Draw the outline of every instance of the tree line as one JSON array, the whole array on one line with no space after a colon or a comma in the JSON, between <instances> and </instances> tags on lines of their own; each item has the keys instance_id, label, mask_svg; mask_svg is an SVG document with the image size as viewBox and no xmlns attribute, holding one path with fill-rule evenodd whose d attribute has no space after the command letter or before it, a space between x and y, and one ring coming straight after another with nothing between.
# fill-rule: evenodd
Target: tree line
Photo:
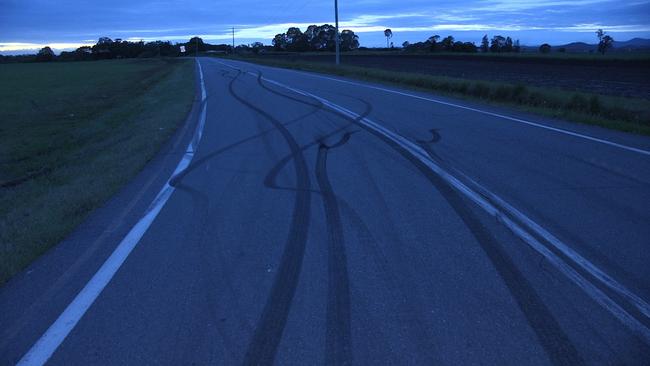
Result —
<instances>
[{"instance_id":1,"label":"tree line","mask_svg":"<svg viewBox=\"0 0 650 366\"><path fill-rule=\"evenodd\" d=\"M168 41L143 42L101 37L95 45L80 47L73 51L64 51L57 57L50 47L44 47L36 55L0 56L0 62L25 62L36 61L41 62L58 60L63 61L83 61L103 59L128 58L173 57L182 55L181 46L185 48L185 54L190 55L200 52L214 51L228 53L233 53L232 46L224 44L213 45L205 42L199 37L194 37L184 43L173 44ZM303 32L297 27L291 27L284 33L276 34L272 41L272 46L266 46L259 41L249 45L237 45L235 52L248 52L259 53L265 51L287 51L294 52L317 51L334 51L336 43L336 28L328 23L323 25L311 25ZM442 38L437 34L422 42L411 43L407 41L402 44L404 52L425 52L504 53L517 53L522 50L518 40L514 40L510 37L495 35L490 39L487 34L482 37L480 45L470 42L456 41L452 35ZM340 50L349 51L360 48L359 37L352 31L347 29L340 32ZM614 39L600 28L596 33L598 40L597 51L604 54L613 46ZM394 36L390 29L385 29L384 34L387 41L387 49L393 49L393 43L388 41ZM537 49L541 53L551 53L552 47L545 42ZM565 52L565 48L559 48L558 52Z\"/></svg>"},{"instance_id":2,"label":"tree line","mask_svg":"<svg viewBox=\"0 0 650 366\"><path fill-rule=\"evenodd\" d=\"M204 42L200 37L194 37L184 43L179 43L173 44L168 41L156 41L150 42L122 40L118 38L114 40L108 37L101 37L95 45L91 46L82 46L73 51L63 51L57 57L51 47L43 47L36 55L0 56L0 61L11 62L27 62L34 61L38 62L59 61L86 61L106 59L139 58L164 57L174 57L182 55L181 46L185 47L185 54L193 55L196 51L201 52L213 51L232 52L232 46L223 44L215 45Z\"/></svg>"},{"instance_id":3,"label":"tree line","mask_svg":"<svg viewBox=\"0 0 650 366\"><path fill-rule=\"evenodd\" d=\"M518 40L513 41L511 37L504 37L500 35L493 36L491 40L488 37L488 35L484 35L479 46L472 42L466 42L456 41L453 36L448 36L442 39L439 35L435 35L422 42L412 43L407 41L402 44L404 50L408 52L456 52L475 53L479 51L487 53L488 52L500 53L519 52L522 50Z\"/></svg>"},{"instance_id":4,"label":"tree line","mask_svg":"<svg viewBox=\"0 0 650 366\"><path fill-rule=\"evenodd\" d=\"M304 33L297 27L291 27L284 33L276 34L272 41L273 48L277 51L291 51L295 52L314 51L331 51L335 50L336 42L336 28L328 23L323 25L312 25L308 26ZM352 31L347 29L340 32L340 41L339 46L342 51L350 51L359 48L359 37Z\"/></svg>"}]
</instances>

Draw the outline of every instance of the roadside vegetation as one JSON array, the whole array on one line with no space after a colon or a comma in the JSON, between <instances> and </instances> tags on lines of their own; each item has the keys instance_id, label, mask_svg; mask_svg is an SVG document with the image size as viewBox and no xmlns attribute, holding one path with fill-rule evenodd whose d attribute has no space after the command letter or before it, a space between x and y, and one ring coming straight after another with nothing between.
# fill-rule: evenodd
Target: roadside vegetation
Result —
<instances>
[{"instance_id":1,"label":"roadside vegetation","mask_svg":"<svg viewBox=\"0 0 650 366\"><path fill-rule=\"evenodd\" d=\"M194 60L157 58L66 63L21 63L0 65L0 128L2 139L0 146L0 284L65 237L95 208L102 204L124 184L137 174L186 118L194 96Z\"/></svg>"},{"instance_id":2,"label":"roadside vegetation","mask_svg":"<svg viewBox=\"0 0 650 366\"><path fill-rule=\"evenodd\" d=\"M491 102L503 105L516 107L523 110L543 115L639 134L650 135L650 100L616 97L580 92L573 92L552 88L529 87L525 85L445 77L406 72L388 71L374 68L327 64L316 62L281 60L251 55L247 57L229 57L232 58L271 66L324 73L403 86L426 91L433 91L447 95Z\"/></svg>"}]
</instances>

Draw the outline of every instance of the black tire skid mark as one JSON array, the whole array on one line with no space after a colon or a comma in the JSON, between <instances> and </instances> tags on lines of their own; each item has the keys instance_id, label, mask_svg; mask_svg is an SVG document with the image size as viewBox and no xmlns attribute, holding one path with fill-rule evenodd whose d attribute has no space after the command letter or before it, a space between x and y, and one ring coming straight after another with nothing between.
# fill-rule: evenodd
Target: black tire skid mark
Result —
<instances>
[{"instance_id":1,"label":"black tire skid mark","mask_svg":"<svg viewBox=\"0 0 650 366\"><path fill-rule=\"evenodd\" d=\"M198 223L197 227L206 227L209 214L209 206L210 198L205 193L194 188L184 183L180 182L178 183L170 184L180 192L184 193L190 196L193 205L192 220ZM192 233L191 237L187 238L190 243L196 243L203 254L199 255L201 268L206 268L202 272L210 273L214 272L215 268L214 264L209 261L210 256L206 254L209 248L206 245L206 234L205 230L200 230ZM228 333L226 333L222 327L217 326L216 329L220 335L226 352L233 361L239 356L236 350L241 348L241 345L236 345ZM211 304L216 304L217 301L223 301L224 296L231 296L233 295L221 293L218 299L214 296L214 291L205 291L205 297L206 301ZM206 283L205 288L212 289L220 287L214 283L213 277L208 275L200 278L201 282ZM213 311L211 315L214 322L218 324L219 317L216 311ZM217 309L217 306L209 306L210 309ZM234 292L231 288L229 293L234 294ZM242 322L243 316L238 320ZM241 325L248 328L245 323ZM181 362L182 358L177 360Z\"/></svg>"},{"instance_id":2,"label":"black tire skid mark","mask_svg":"<svg viewBox=\"0 0 650 366\"><path fill-rule=\"evenodd\" d=\"M294 187L281 186L276 183L277 176L287 163L294 157L293 152L283 158L271 168L265 177L264 182L265 187L273 189L294 191L298 189ZM316 145L321 144L321 141L327 138L335 135L341 132L345 132L342 139L347 140L350 138L351 134L358 132L358 130L348 131L347 130L351 124L347 124L347 125L331 132L326 135L319 138L315 141L301 146L301 151L304 151ZM312 193L320 194L321 192L317 190L310 189Z\"/></svg>"},{"instance_id":3,"label":"black tire skid mark","mask_svg":"<svg viewBox=\"0 0 650 366\"><path fill-rule=\"evenodd\" d=\"M340 112L327 108L323 108L323 111L351 122L343 128L347 128L349 125L356 124L363 127L359 122L368 116L372 110L371 104L364 100L359 98L354 98L363 103L366 109L355 118L352 118ZM270 171L265 180L265 185L269 187L291 190L295 188L285 187L279 187L274 184L275 178L281 168L292 156L287 156L282 160ZM263 77L260 71L258 69L258 84L263 88L279 96L301 103L308 105L315 105L313 104L272 89L263 84ZM418 329L418 333L424 341L426 330ZM349 211L356 212L343 201L340 200L341 204ZM427 352L426 356L429 360L433 360L434 356L429 352ZM426 344L423 348L428 350L430 348L430 344ZM340 131L338 130L324 137L328 137ZM313 146L316 143L312 143L305 147ZM316 99L319 105L323 105L320 101ZM402 293L404 299L408 298L403 293Z\"/></svg>"},{"instance_id":4,"label":"black tire skid mark","mask_svg":"<svg viewBox=\"0 0 650 366\"><path fill-rule=\"evenodd\" d=\"M298 144L291 134L283 124L267 112L249 102L234 91L234 83L242 73L240 72L229 84L229 91L232 97L245 106L265 117L281 134L294 156L294 166L297 185L299 189L295 193L295 198L289 232L277 273L267 300L244 358L244 365L267 365L273 363L289 313L291 305L297 286L302 265L310 222L311 201L310 180L307 164Z\"/></svg>"},{"instance_id":5,"label":"black tire skid mark","mask_svg":"<svg viewBox=\"0 0 650 366\"><path fill-rule=\"evenodd\" d=\"M357 124L362 128L380 139L413 164L436 188L455 211L483 249L515 299L545 351L555 365L584 365L583 360L553 315L543 302L532 286L515 265L507 253L471 210L457 191L434 173L402 147L378 132L360 123L363 118L356 118ZM432 130L432 143L441 139L436 130ZM420 144L427 146L425 150L433 154L432 158L438 157L428 145ZM326 108L325 110L339 115L343 114ZM259 72L258 83L263 81ZM305 102L298 99L290 98L300 102Z\"/></svg>"},{"instance_id":6,"label":"black tire skid mark","mask_svg":"<svg viewBox=\"0 0 650 366\"><path fill-rule=\"evenodd\" d=\"M401 304L404 308L405 313L416 314L416 319L423 319L426 312L420 304L416 302L408 301L410 297L398 276L395 276L388 257L381 248L377 245L377 241L364 221L359 213L345 200L341 197L337 197L343 216L348 216L350 225L357 234L357 238L361 244L371 251L371 255L374 259L375 264L379 267L379 273L383 275L383 280L387 282L390 287L392 292L401 300ZM424 364L432 365L441 364L442 362L437 356L437 351L432 341L434 338L429 329L421 323L417 323L410 328L415 334L417 341L417 348L423 351L421 355L424 360Z\"/></svg>"},{"instance_id":7,"label":"black tire skid mark","mask_svg":"<svg viewBox=\"0 0 650 366\"><path fill-rule=\"evenodd\" d=\"M341 217L337 201L327 173L327 156L329 150L343 145L350 139L351 133L347 132L336 144L328 146L321 142L318 149L316 165L316 174L317 182L321 192L325 214L328 239L328 279L326 329L326 343L325 352L327 365L352 365L351 323L350 292L344 238Z\"/></svg>"},{"instance_id":8,"label":"black tire skid mark","mask_svg":"<svg viewBox=\"0 0 650 366\"><path fill-rule=\"evenodd\" d=\"M439 132L438 133L439 129L433 128L429 130L429 131L432 135L430 140L417 140L415 141L419 144L423 144L436 143L440 141L441 140L441 136Z\"/></svg>"},{"instance_id":9,"label":"black tire skid mark","mask_svg":"<svg viewBox=\"0 0 650 366\"><path fill-rule=\"evenodd\" d=\"M170 184L173 186L184 179L188 174L213 158L218 156L235 148L276 131L275 127L260 132L256 134L235 142L211 152L198 159L193 160L186 169L180 172L171 179ZM298 117L284 123L283 126L287 127L288 126L300 122L306 118L318 112L318 109L314 109Z\"/></svg>"},{"instance_id":10,"label":"black tire skid mark","mask_svg":"<svg viewBox=\"0 0 650 366\"><path fill-rule=\"evenodd\" d=\"M368 116L372 110L372 106L365 101L357 98L365 106L365 110L356 118L352 118L348 116L329 109L324 107L320 101L316 100L316 103L311 103L308 101L293 97L289 95L270 88L263 83L263 74L257 69L258 74L257 81L258 85L264 89L276 95L299 103L314 107L318 107L321 110L342 118L349 121L346 125L327 134L317 139L313 142L303 146L302 151L320 143L319 141L343 131L346 131L351 125L356 124L362 119ZM267 188L290 190L294 190L297 188L291 187L286 187L278 186L275 182L277 176L282 169L293 157L293 152L279 161L269 172L265 178L264 183ZM354 133L358 131L353 131L349 133Z\"/></svg>"},{"instance_id":11,"label":"black tire skid mark","mask_svg":"<svg viewBox=\"0 0 650 366\"><path fill-rule=\"evenodd\" d=\"M213 310L211 314L217 330L221 337L225 349L231 360L237 360L241 354L241 350L247 348L243 341L233 339L232 335L226 332L223 327L217 325L224 320L217 310L219 308L218 303L223 303L225 298L230 298L230 304L234 304L233 309L235 314L239 308L236 293L228 272L224 270L225 266L222 265L215 267L213 260L214 247L210 245L211 241L206 238L206 231L202 230L194 234L195 239L202 254L199 256L201 260L200 264L204 273L214 274L215 270L219 272L220 282L225 283L225 286L217 284L214 276L208 275L200 278L201 282L205 283L205 288L209 290L205 292L205 299L210 304L209 308ZM208 226L208 218L211 216L209 207L210 199L208 195L182 182L174 182L170 184L180 191L186 193L191 197L194 207L198 207L193 212L194 217L193 221L200 222L197 226L203 228ZM245 317L239 313L236 320L241 328L252 332L254 325L247 321ZM218 288L227 289L227 291L220 292L218 297L215 297L215 292L211 289L219 289ZM217 251L221 265L226 261L221 254L221 251ZM231 181L236 177L234 174ZM189 242L193 242L191 238Z\"/></svg>"},{"instance_id":12,"label":"black tire skid mark","mask_svg":"<svg viewBox=\"0 0 650 366\"><path fill-rule=\"evenodd\" d=\"M558 322L539 296L532 285L517 267L505 249L498 242L467 204L456 190L430 170L421 162L410 155L405 149L381 135L377 135L420 169L427 178L437 189L463 222L470 232L481 246L518 305L537 337L542 347L554 365L584 365L585 363L571 341ZM428 144L419 144L429 154L432 159L439 160L439 158Z\"/></svg>"}]
</instances>

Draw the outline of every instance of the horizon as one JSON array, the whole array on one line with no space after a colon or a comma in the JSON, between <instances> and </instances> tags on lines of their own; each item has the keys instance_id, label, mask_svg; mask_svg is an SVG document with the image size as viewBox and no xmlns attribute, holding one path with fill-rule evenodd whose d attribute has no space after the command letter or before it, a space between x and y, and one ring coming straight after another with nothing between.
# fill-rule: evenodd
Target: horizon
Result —
<instances>
[{"instance_id":1,"label":"horizon","mask_svg":"<svg viewBox=\"0 0 650 366\"><path fill-rule=\"evenodd\" d=\"M55 4L42 0L27 3L14 0L1 0L0 5L0 55L34 53L44 46L50 46L57 53L96 43L99 37L119 38L131 41L169 41L182 44L194 36L199 36L206 42L231 44L231 26L235 27L236 44L259 42L269 45L274 35L295 26L303 30L310 24L334 24L333 4L315 4L310 0L290 6L273 0L264 3L264 8L277 10L270 16L268 11L249 11L260 7L254 0L239 1L234 7L222 8L219 4L200 1L181 2L173 1L140 1L136 3L120 0L87 4L77 0L64 0ZM484 34L509 36L520 41L523 46L537 46L543 43L561 45L575 42L596 43L595 30L602 28L618 42L636 38L650 38L650 19L642 14L650 14L650 1L641 1L629 4L608 0L555 1L545 4L529 0L502 0L472 1L459 5L445 0L434 6L423 0L414 0L396 5L383 0L358 0L339 3L340 29L349 29L359 35L361 46L372 48L386 46L383 30L389 28L394 31L392 41L397 48L405 41L413 43L426 40L430 35L451 36L460 41L479 43Z\"/></svg>"}]
</instances>

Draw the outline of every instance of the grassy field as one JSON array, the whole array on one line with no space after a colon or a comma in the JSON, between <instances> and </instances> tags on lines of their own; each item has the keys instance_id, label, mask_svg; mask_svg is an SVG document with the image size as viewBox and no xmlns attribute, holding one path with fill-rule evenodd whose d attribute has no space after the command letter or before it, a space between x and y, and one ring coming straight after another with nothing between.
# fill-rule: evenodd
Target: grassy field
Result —
<instances>
[{"instance_id":1,"label":"grassy field","mask_svg":"<svg viewBox=\"0 0 650 366\"><path fill-rule=\"evenodd\" d=\"M95 208L103 203L146 164L187 116L194 97L194 61L178 59L144 59L140 60L113 60L90 62L4 64L0 65L0 177L0 285L68 234Z\"/></svg>"},{"instance_id":2,"label":"grassy field","mask_svg":"<svg viewBox=\"0 0 650 366\"><path fill-rule=\"evenodd\" d=\"M252 56L237 56L235 59L271 66L325 73L394 85L427 91L433 91L447 95L489 102L501 105L515 107L521 110L547 116L639 134L650 135L650 101L643 99L617 97L581 92L572 92L553 88L531 87L525 85L447 77L395 71L388 71L374 68L327 64L318 62L294 61Z\"/></svg>"},{"instance_id":3,"label":"grassy field","mask_svg":"<svg viewBox=\"0 0 650 366\"><path fill-rule=\"evenodd\" d=\"M555 52L544 54L537 52L503 53L486 53L480 52L474 53L452 52L405 52L400 49L388 50L370 50L359 50L344 52L342 56L394 56L398 55L404 57L446 58L453 59L461 58L476 59L495 59L504 60L511 59L516 61L529 60L539 62L548 62L552 63L559 62L564 62L583 61L587 63L605 63L620 62L645 63L650 62L650 52L645 51L625 52L611 52L604 55L597 53L565 52L566 53ZM318 56L327 55L334 56L334 52L311 51L309 52L301 52L300 55L310 56ZM293 54L289 52L277 52L273 51L266 54L271 55L277 54L282 55Z\"/></svg>"}]
</instances>

